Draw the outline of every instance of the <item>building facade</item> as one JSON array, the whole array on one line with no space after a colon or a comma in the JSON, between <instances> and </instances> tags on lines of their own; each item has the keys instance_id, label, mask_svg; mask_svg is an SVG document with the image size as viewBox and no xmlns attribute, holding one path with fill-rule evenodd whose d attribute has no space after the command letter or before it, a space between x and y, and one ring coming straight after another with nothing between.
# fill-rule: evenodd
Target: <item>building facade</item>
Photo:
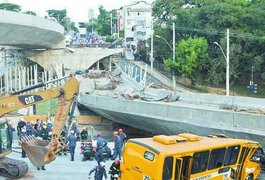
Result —
<instances>
[{"instance_id":1,"label":"building facade","mask_svg":"<svg viewBox=\"0 0 265 180\"><path fill-rule=\"evenodd\" d=\"M126 43L136 43L140 40L147 40L151 35L152 14L152 5L144 1L140 1L133 4L121 7L117 12L117 22L119 30L124 30L124 32Z\"/></svg>"}]
</instances>

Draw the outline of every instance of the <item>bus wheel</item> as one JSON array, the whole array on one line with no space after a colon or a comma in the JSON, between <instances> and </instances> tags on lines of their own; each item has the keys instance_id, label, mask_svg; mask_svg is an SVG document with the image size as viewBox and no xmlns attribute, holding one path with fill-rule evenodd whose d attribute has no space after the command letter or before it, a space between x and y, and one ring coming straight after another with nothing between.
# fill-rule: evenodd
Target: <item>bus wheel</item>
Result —
<instances>
[{"instance_id":1,"label":"bus wheel","mask_svg":"<svg viewBox=\"0 0 265 180\"><path fill-rule=\"evenodd\" d=\"M253 180L253 174L249 174L246 178L246 180Z\"/></svg>"}]
</instances>

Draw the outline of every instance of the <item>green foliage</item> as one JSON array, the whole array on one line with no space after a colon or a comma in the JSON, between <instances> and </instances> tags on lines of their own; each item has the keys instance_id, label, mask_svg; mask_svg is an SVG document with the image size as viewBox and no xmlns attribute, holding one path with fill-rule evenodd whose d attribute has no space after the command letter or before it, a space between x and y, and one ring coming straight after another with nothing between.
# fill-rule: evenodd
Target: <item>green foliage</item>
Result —
<instances>
[{"instance_id":1,"label":"green foliage","mask_svg":"<svg viewBox=\"0 0 265 180\"><path fill-rule=\"evenodd\" d=\"M195 76L196 68L197 70L199 64L203 64L203 60L208 59L207 48L208 50L208 45L206 39L202 38L187 38L189 39L185 40L184 39L179 42L179 44L176 49L176 61L174 62L171 58L164 61L164 62L166 66L171 68L175 71L177 75L191 78L191 80L193 80L193 76Z\"/></svg>"},{"instance_id":2,"label":"green foliage","mask_svg":"<svg viewBox=\"0 0 265 180\"><path fill-rule=\"evenodd\" d=\"M9 3L1 3L0 5L0 9L4 9L5 10L18 12L21 11L21 6L15 4Z\"/></svg>"},{"instance_id":3,"label":"green foliage","mask_svg":"<svg viewBox=\"0 0 265 180\"><path fill-rule=\"evenodd\" d=\"M116 14L114 10L110 11L105 10L103 7L104 6L99 6L99 13L100 13L97 19L97 21L96 25L97 29L96 29L98 34L103 36L110 35L111 35L111 23L112 21L113 32L114 34L114 26L117 22L115 15ZM112 20L111 18L112 16Z\"/></svg>"},{"instance_id":4,"label":"green foliage","mask_svg":"<svg viewBox=\"0 0 265 180\"><path fill-rule=\"evenodd\" d=\"M65 31L67 31L67 32L71 30L76 31L74 32L78 32L78 28L76 27L74 21L73 23L69 17L67 17L67 11L66 9L60 10L50 9L52 10L47 10L49 18L50 17L52 17L56 19L58 23L59 23L63 26L64 26Z\"/></svg>"},{"instance_id":5,"label":"green foliage","mask_svg":"<svg viewBox=\"0 0 265 180\"><path fill-rule=\"evenodd\" d=\"M125 38L125 31L124 30L120 30L119 33L119 37L121 38Z\"/></svg>"},{"instance_id":6,"label":"green foliage","mask_svg":"<svg viewBox=\"0 0 265 180\"><path fill-rule=\"evenodd\" d=\"M171 45L172 41L172 21L176 24L177 59L176 64L168 60L164 63L171 67L176 67L176 74L200 78L208 83L217 84L221 84L225 82L226 62L220 48L213 43L217 41L226 52L226 29L230 29L230 79L232 84L243 78L250 78L251 72L251 67L254 66L255 70L254 78L260 78L264 72L265 66L264 50L265 48L265 0L254 0L250 1L242 0L193 0L189 1L183 0L156 0L153 10L155 22L155 33L166 39ZM209 45L207 50L208 58L196 58L193 47L183 43L181 48L181 43L183 39L187 39L189 37L204 37L207 41ZM156 59L168 59L172 54L169 48L164 43L154 37L154 50ZM182 65L187 58L189 62L185 62L186 67ZM187 46L187 50L182 48ZM194 59L201 59L196 61Z\"/></svg>"},{"instance_id":7,"label":"green foliage","mask_svg":"<svg viewBox=\"0 0 265 180\"><path fill-rule=\"evenodd\" d=\"M106 36L106 37L105 41L108 42L113 42L114 40L115 39L111 36Z\"/></svg>"},{"instance_id":8,"label":"green foliage","mask_svg":"<svg viewBox=\"0 0 265 180\"><path fill-rule=\"evenodd\" d=\"M36 16L36 13L32 11L27 11L22 13L27 14L31 15Z\"/></svg>"}]
</instances>

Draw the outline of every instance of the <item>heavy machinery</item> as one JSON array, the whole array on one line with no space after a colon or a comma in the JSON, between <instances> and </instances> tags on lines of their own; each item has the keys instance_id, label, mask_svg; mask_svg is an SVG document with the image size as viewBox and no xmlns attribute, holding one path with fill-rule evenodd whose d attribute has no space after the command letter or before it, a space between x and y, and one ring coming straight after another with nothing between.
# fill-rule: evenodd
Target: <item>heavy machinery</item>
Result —
<instances>
[{"instance_id":1,"label":"heavy machinery","mask_svg":"<svg viewBox=\"0 0 265 180\"><path fill-rule=\"evenodd\" d=\"M39 91L35 93L21 94L28 91L42 86L53 81L36 85L13 93L9 96L3 97L0 98L0 117L1 117L10 112L42 102L48 100L55 98L58 98L58 103L55 117L53 127L53 133L51 141L46 141L37 139L34 137L26 137L21 140L21 147L25 150L28 157L33 164L37 167L41 167L44 165L49 163L55 159L57 154L64 148L62 144L59 139L62 129L67 119L72 103L79 91L79 82L74 76L64 77L68 79L62 87L57 87L42 91ZM19 178L23 176L27 173L28 169L28 165L23 161L11 159L4 156L8 154L12 151L8 145L10 140L8 137L8 127L9 127L7 122L1 122L0 127L0 176L3 176L11 178ZM57 80L64 79L62 78Z\"/></svg>"}]
</instances>

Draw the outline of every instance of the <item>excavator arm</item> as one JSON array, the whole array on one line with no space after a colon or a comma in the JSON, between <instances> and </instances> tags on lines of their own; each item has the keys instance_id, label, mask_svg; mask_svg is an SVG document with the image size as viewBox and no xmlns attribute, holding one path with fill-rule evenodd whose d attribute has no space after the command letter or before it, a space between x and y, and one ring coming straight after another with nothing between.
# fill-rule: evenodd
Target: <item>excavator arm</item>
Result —
<instances>
[{"instance_id":1,"label":"excavator arm","mask_svg":"<svg viewBox=\"0 0 265 180\"><path fill-rule=\"evenodd\" d=\"M49 163L55 159L58 152L62 149L62 145L59 141L60 134L66 121L72 104L75 98L79 91L79 83L77 79L72 75L65 83L62 87L59 87L33 93L18 95L14 95L25 91L20 91L10 96L1 98L0 101L0 117L10 112L42 102L51 99L58 98L58 103L54 122L53 129L53 133L51 141L40 140L34 137L30 136L24 137L21 141L21 146L26 152L31 162L37 167L41 167L44 165ZM31 89L31 88L26 91Z\"/></svg>"}]
</instances>

